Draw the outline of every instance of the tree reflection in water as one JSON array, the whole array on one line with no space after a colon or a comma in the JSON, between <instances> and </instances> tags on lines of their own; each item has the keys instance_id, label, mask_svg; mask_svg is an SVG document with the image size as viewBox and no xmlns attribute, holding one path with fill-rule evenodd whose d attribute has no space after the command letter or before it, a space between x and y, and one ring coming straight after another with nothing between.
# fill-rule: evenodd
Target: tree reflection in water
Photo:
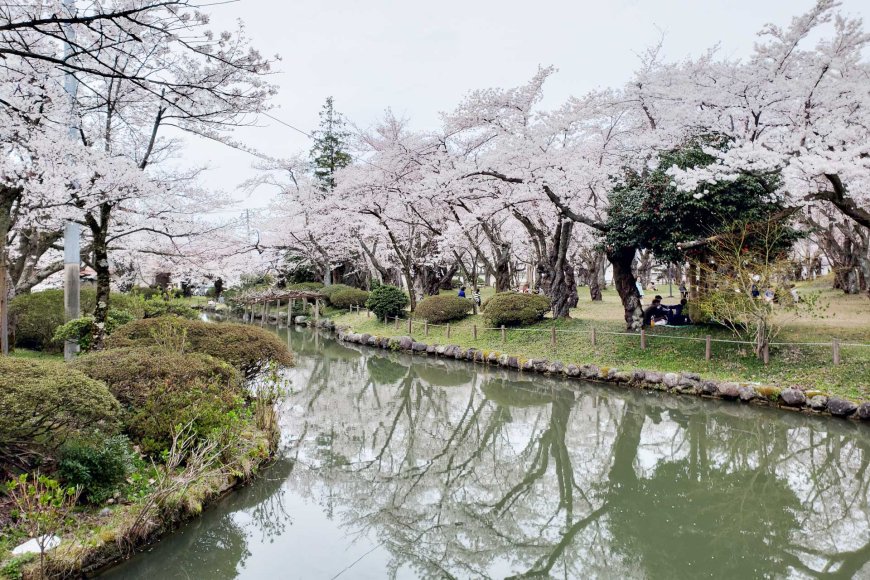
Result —
<instances>
[{"instance_id":1,"label":"tree reflection in water","mask_svg":"<svg viewBox=\"0 0 870 580\"><path fill-rule=\"evenodd\" d=\"M230 498L157 548L164 557L141 557L139 569L121 568L117 577L207 578L262 577L278 571L300 578L359 577L365 568L368 577L483 578L837 578L870 577L870 510L868 506L870 435L866 426L702 400L541 378L462 362L411 356L344 345L290 329L298 365L288 373L294 386L281 418L285 457L267 472L265 480Z\"/></svg>"},{"instance_id":2,"label":"tree reflection in water","mask_svg":"<svg viewBox=\"0 0 870 580\"><path fill-rule=\"evenodd\" d=\"M466 364L353 348L365 362L365 376L357 375L357 363L330 366L334 381L325 386L316 379L296 395L307 412L294 415L289 428L310 434L298 451L303 465L290 476L297 492L331 497L330 508L349 532L358 537L373 533L392 554L391 572L409 571L424 577L581 577L712 578L802 576L849 577L868 566L870 537L868 530L867 434L854 426L775 412L589 386L567 391L564 383L477 366L474 373ZM328 454L320 436L328 434ZM467 379L457 385L456 374Z\"/></svg>"}]
</instances>

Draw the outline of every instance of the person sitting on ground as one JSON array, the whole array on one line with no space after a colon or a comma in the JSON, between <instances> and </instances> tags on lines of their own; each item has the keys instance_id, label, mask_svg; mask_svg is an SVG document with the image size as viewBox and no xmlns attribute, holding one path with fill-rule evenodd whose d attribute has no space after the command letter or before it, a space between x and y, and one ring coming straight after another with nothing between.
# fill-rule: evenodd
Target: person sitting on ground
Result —
<instances>
[{"instance_id":1,"label":"person sitting on ground","mask_svg":"<svg viewBox=\"0 0 870 580\"><path fill-rule=\"evenodd\" d=\"M662 307L660 297L655 297L650 306L644 311L643 318L643 327L650 326L650 323L655 320L667 320L667 311Z\"/></svg>"},{"instance_id":2,"label":"person sitting on ground","mask_svg":"<svg viewBox=\"0 0 870 580\"><path fill-rule=\"evenodd\" d=\"M678 326L691 324L690 317L686 314L683 313L687 304L687 299L682 299L678 305L663 306L669 311L668 320L669 324Z\"/></svg>"},{"instance_id":3,"label":"person sitting on ground","mask_svg":"<svg viewBox=\"0 0 870 580\"><path fill-rule=\"evenodd\" d=\"M464 286L462 286L459 291L458 296L458 297L463 298L467 297L466 296L465 289L467 288Z\"/></svg>"}]
</instances>

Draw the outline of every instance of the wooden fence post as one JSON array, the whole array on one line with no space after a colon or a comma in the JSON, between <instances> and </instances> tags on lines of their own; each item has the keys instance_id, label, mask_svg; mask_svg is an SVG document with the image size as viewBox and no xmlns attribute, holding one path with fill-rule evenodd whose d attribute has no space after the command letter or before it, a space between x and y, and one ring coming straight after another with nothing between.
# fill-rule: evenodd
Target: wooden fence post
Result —
<instances>
[{"instance_id":1,"label":"wooden fence post","mask_svg":"<svg viewBox=\"0 0 870 580\"><path fill-rule=\"evenodd\" d=\"M556 345L556 328L554 325L551 330L551 344L554 348Z\"/></svg>"},{"instance_id":2,"label":"wooden fence post","mask_svg":"<svg viewBox=\"0 0 870 580\"><path fill-rule=\"evenodd\" d=\"M595 346L597 342L596 330L595 327L592 327L591 332L591 342L592 346Z\"/></svg>"},{"instance_id":3,"label":"wooden fence post","mask_svg":"<svg viewBox=\"0 0 870 580\"><path fill-rule=\"evenodd\" d=\"M476 341L478 337L478 331L476 323L474 326L473 324L473 339Z\"/></svg>"},{"instance_id":4,"label":"wooden fence post","mask_svg":"<svg viewBox=\"0 0 870 580\"><path fill-rule=\"evenodd\" d=\"M294 302L293 298L288 301L287 310L287 317L288 325L289 327L292 322L292 311Z\"/></svg>"},{"instance_id":5,"label":"wooden fence post","mask_svg":"<svg viewBox=\"0 0 870 580\"><path fill-rule=\"evenodd\" d=\"M424 320L424 336L428 337L429 335L428 324L428 320Z\"/></svg>"},{"instance_id":6,"label":"wooden fence post","mask_svg":"<svg viewBox=\"0 0 870 580\"><path fill-rule=\"evenodd\" d=\"M395 329L398 330L399 328L399 318L397 315L395 318Z\"/></svg>"},{"instance_id":7,"label":"wooden fence post","mask_svg":"<svg viewBox=\"0 0 870 580\"><path fill-rule=\"evenodd\" d=\"M640 338L641 350L646 350L647 345L646 340L646 336L645 329L641 329L640 334Z\"/></svg>"},{"instance_id":8,"label":"wooden fence post","mask_svg":"<svg viewBox=\"0 0 870 580\"><path fill-rule=\"evenodd\" d=\"M504 345L506 341L506 335L505 326L501 324L500 332L501 330L501 339L502 345Z\"/></svg>"},{"instance_id":9,"label":"wooden fence post","mask_svg":"<svg viewBox=\"0 0 870 580\"><path fill-rule=\"evenodd\" d=\"M764 364L767 365L769 364L769 345L765 344L763 348L763 356Z\"/></svg>"},{"instance_id":10,"label":"wooden fence post","mask_svg":"<svg viewBox=\"0 0 870 580\"><path fill-rule=\"evenodd\" d=\"M366 309L367 319L370 318L371 311L368 308Z\"/></svg>"},{"instance_id":11,"label":"wooden fence post","mask_svg":"<svg viewBox=\"0 0 870 580\"><path fill-rule=\"evenodd\" d=\"M446 328L446 336L448 340L450 337L450 325L451 324L447 323Z\"/></svg>"},{"instance_id":12,"label":"wooden fence post","mask_svg":"<svg viewBox=\"0 0 870 580\"><path fill-rule=\"evenodd\" d=\"M709 362L711 359L711 354L712 356L711 349L712 345L711 340L711 336L706 334L705 343L705 360Z\"/></svg>"},{"instance_id":13,"label":"wooden fence post","mask_svg":"<svg viewBox=\"0 0 870 580\"><path fill-rule=\"evenodd\" d=\"M315 312L314 314L315 318L315 323L319 322L320 306L319 298L315 298Z\"/></svg>"},{"instance_id":14,"label":"wooden fence post","mask_svg":"<svg viewBox=\"0 0 870 580\"><path fill-rule=\"evenodd\" d=\"M840 365L840 343L839 339L834 338L832 342L832 347L833 365Z\"/></svg>"},{"instance_id":15,"label":"wooden fence post","mask_svg":"<svg viewBox=\"0 0 870 580\"><path fill-rule=\"evenodd\" d=\"M412 319L409 315L408 322L408 333L409 335L412 334Z\"/></svg>"}]
</instances>

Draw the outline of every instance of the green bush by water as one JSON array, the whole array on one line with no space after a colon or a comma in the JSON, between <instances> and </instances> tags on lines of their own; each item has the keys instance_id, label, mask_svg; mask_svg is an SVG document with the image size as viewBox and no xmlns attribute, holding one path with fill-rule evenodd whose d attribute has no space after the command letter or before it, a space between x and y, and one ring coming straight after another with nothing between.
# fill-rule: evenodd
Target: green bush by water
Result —
<instances>
[{"instance_id":1,"label":"green bush by water","mask_svg":"<svg viewBox=\"0 0 870 580\"><path fill-rule=\"evenodd\" d=\"M330 302L332 306L339 309L346 310L353 306L365 306L369 297L369 292L354 288L347 288L333 293L330 298Z\"/></svg>"},{"instance_id":2,"label":"green bush by water","mask_svg":"<svg viewBox=\"0 0 870 580\"><path fill-rule=\"evenodd\" d=\"M184 353L157 346L118 348L91 353L78 358L73 364L74 368L91 377L103 381L111 392L125 408L124 421L126 431L145 453L158 454L170 445L173 428L192 422L193 432L203 437L227 425L227 414L240 406L245 393L241 374L229 364L206 354L192 352Z\"/></svg>"},{"instance_id":3,"label":"green bush by water","mask_svg":"<svg viewBox=\"0 0 870 580\"><path fill-rule=\"evenodd\" d=\"M387 285L380 285L372 290L366 303L366 307L374 313L378 319L382 319L386 316L394 317L402 314L409 303L409 299L406 293L395 286Z\"/></svg>"},{"instance_id":4,"label":"green bush by water","mask_svg":"<svg viewBox=\"0 0 870 580\"><path fill-rule=\"evenodd\" d=\"M230 323L214 324L201 321L169 317L134 321L119 328L107 341L107 348L159 345L166 338L161 335L174 332L181 336L182 346L185 352L194 352L207 354L228 363L246 375L251 376L263 369L271 362L284 366L290 366L293 362L292 355L283 342L273 333L255 326Z\"/></svg>"},{"instance_id":5,"label":"green bush by water","mask_svg":"<svg viewBox=\"0 0 870 580\"><path fill-rule=\"evenodd\" d=\"M535 294L529 294L513 292L506 292L496 294L485 302L483 316L491 326L524 326L533 324L543 319L545 314L550 310L550 301L546 296Z\"/></svg>"},{"instance_id":6,"label":"green bush by water","mask_svg":"<svg viewBox=\"0 0 870 580\"><path fill-rule=\"evenodd\" d=\"M63 482L68 485L80 487L82 491L82 499L87 502L96 504L101 503L112 496L133 470L133 452L128 438L122 434L109 437L99 434L92 435L70 439L60 448L58 459L58 473Z\"/></svg>"},{"instance_id":7,"label":"green bush by water","mask_svg":"<svg viewBox=\"0 0 870 580\"><path fill-rule=\"evenodd\" d=\"M415 312L415 316L423 319L435 324L464 319L473 310L473 303L471 299L450 295L438 295L428 297L421 301L417 306Z\"/></svg>"}]
</instances>

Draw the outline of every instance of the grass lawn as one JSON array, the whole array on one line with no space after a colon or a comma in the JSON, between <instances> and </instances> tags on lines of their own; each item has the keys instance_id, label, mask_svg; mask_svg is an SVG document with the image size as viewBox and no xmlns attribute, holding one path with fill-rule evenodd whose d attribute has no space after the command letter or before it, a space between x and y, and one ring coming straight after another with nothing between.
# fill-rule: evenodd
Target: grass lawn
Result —
<instances>
[{"instance_id":1,"label":"grass lawn","mask_svg":"<svg viewBox=\"0 0 870 580\"><path fill-rule=\"evenodd\" d=\"M580 302L568 321L547 319L536 325L520 329L508 329L504 344L499 330L481 330L488 325L481 316L472 316L452 324L450 340L446 336L446 328L430 325L427 339L422 321L414 321L412 337L427 343L452 344L505 353L524 358L543 358L578 364L590 363L623 369L643 368L648 370L700 372L705 377L755 382L783 387L795 385L857 400L870 400L870 346L841 346L841 365L832 364L831 339L838 338L844 342L870 344L870 300L865 296L848 296L830 289L830 281L823 280L804 284L800 292L820 291L829 305L825 318L783 321L784 329L775 342L817 342L826 344L818 346L806 345L772 346L768 366L757 360L748 344L712 343L712 361L706 362L704 356L706 335L722 340L735 339L728 330L710 326L660 327L647 330L647 350L641 350L639 334L620 336L605 333L624 333L623 311L616 292L608 288L601 303L589 300L588 289L580 287ZM407 334L407 321L396 328L354 312L335 317L336 323L349 325L357 332L388 336ZM668 287L658 288L665 304L677 303L680 298L668 299ZM551 346L551 332L554 325L557 330L557 346ZM594 326L597 333L597 345L591 345L591 330ZM492 293L492 289L483 289L483 299ZM478 328L478 339L472 338L475 324Z\"/></svg>"},{"instance_id":2,"label":"grass lawn","mask_svg":"<svg viewBox=\"0 0 870 580\"><path fill-rule=\"evenodd\" d=\"M63 360L63 352L55 353L48 353L41 351L32 350L20 348L16 348L15 350L10 351L10 355L14 357L32 359L40 359L44 360L46 359Z\"/></svg>"}]
</instances>

